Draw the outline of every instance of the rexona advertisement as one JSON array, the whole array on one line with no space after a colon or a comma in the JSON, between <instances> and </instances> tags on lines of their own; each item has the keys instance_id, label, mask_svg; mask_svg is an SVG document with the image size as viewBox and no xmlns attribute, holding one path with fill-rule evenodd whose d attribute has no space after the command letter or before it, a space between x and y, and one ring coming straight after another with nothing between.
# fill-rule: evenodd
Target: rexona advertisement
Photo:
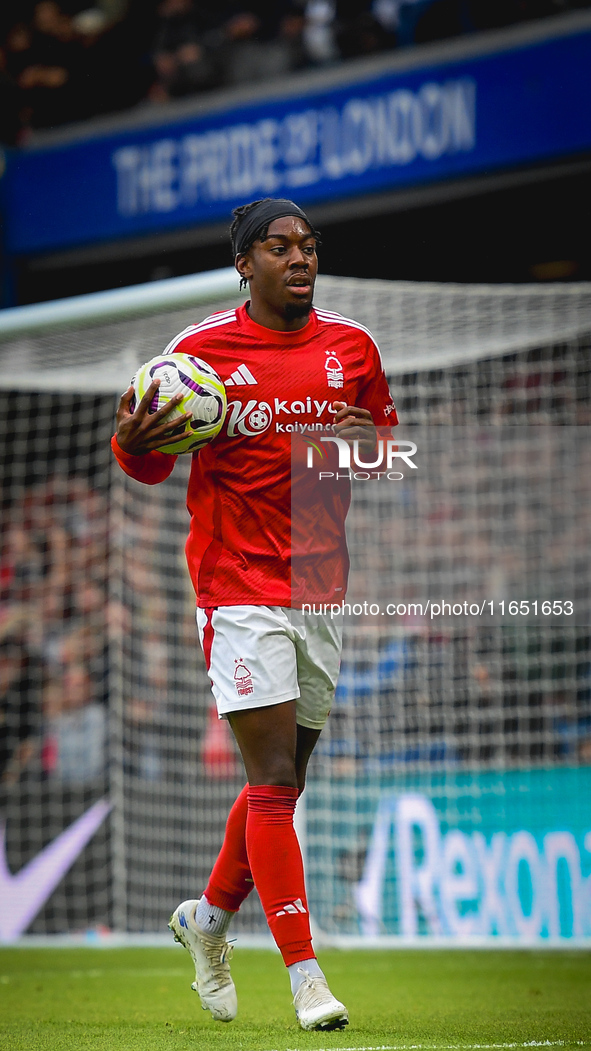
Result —
<instances>
[{"instance_id":1,"label":"rexona advertisement","mask_svg":"<svg viewBox=\"0 0 591 1051\"><path fill-rule=\"evenodd\" d=\"M322 88L302 80L296 93L169 120L165 125L144 126L46 146L34 146L11 153L1 186L7 223L6 242L9 253L29 253L226 220L232 207L260 196L290 196L304 205L458 178L586 152L591 148L591 110L586 104L591 53L591 31L571 29L562 36L511 45L494 53L482 53L482 45L473 45L474 53L435 62L392 58L392 66L371 76L344 69L338 85L332 77Z\"/></svg>"},{"instance_id":2,"label":"rexona advertisement","mask_svg":"<svg viewBox=\"0 0 591 1051\"><path fill-rule=\"evenodd\" d=\"M464 941L504 939L523 944L591 940L591 768L417 775L414 786L401 782L378 793L360 880L349 888L357 913L357 931L368 936L397 935L420 941L443 937ZM372 810L367 795L364 804Z\"/></svg>"}]
</instances>

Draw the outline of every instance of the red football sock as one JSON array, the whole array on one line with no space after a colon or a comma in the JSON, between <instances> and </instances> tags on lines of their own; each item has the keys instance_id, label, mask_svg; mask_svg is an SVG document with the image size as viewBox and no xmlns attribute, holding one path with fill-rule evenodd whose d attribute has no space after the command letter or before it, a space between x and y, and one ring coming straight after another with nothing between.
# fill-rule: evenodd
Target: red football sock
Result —
<instances>
[{"instance_id":1,"label":"red football sock","mask_svg":"<svg viewBox=\"0 0 591 1051\"><path fill-rule=\"evenodd\" d=\"M205 893L207 900L211 904L228 911L237 912L245 899L253 888L254 884L249 865L246 847L246 827L248 804L248 785L245 785L232 807L227 821L224 841L220 852L213 868Z\"/></svg>"},{"instance_id":2,"label":"red football sock","mask_svg":"<svg viewBox=\"0 0 591 1051\"><path fill-rule=\"evenodd\" d=\"M248 794L248 815L246 825L246 843L251 870L271 932L287 966L314 957L312 946L301 853L293 822L293 817L298 794L298 789L280 786L250 786Z\"/></svg>"}]
</instances>

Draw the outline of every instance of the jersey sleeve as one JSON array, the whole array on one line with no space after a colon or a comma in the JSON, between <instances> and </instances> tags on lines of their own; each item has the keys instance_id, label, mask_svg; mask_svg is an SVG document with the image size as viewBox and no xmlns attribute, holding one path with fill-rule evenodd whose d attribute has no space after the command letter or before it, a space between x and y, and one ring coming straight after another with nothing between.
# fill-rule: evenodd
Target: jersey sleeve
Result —
<instances>
[{"instance_id":1,"label":"jersey sleeve","mask_svg":"<svg viewBox=\"0 0 591 1051\"><path fill-rule=\"evenodd\" d=\"M375 426L396 426L399 422L394 402L383 367L379 350L373 339L368 337L367 356L368 369L358 394L358 406L370 410Z\"/></svg>"},{"instance_id":2,"label":"jersey sleeve","mask_svg":"<svg viewBox=\"0 0 591 1051\"><path fill-rule=\"evenodd\" d=\"M154 451L141 456L128 454L118 446L116 435L112 435L111 448L119 465L127 475L141 482L151 485L164 481L171 473L177 458L176 454L170 454Z\"/></svg>"}]
</instances>

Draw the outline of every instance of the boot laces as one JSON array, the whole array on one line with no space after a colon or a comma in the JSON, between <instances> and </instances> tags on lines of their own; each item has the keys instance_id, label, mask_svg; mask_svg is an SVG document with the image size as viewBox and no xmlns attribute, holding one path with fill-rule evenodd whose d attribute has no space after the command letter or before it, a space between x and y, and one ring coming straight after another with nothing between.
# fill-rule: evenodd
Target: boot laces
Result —
<instances>
[{"instance_id":1,"label":"boot laces","mask_svg":"<svg viewBox=\"0 0 591 1051\"><path fill-rule=\"evenodd\" d=\"M207 939L203 939L205 951L215 979L221 985L227 984L229 976L229 963L233 955L233 943L225 941L222 945L216 944L213 940Z\"/></svg>"},{"instance_id":2,"label":"boot laces","mask_svg":"<svg viewBox=\"0 0 591 1051\"><path fill-rule=\"evenodd\" d=\"M331 995L325 978L321 976L311 976L309 972L303 968L298 968L298 973L304 975L304 983L306 987L306 1006L310 1008L321 1006L326 1003L327 996Z\"/></svg>"}]
</instances>

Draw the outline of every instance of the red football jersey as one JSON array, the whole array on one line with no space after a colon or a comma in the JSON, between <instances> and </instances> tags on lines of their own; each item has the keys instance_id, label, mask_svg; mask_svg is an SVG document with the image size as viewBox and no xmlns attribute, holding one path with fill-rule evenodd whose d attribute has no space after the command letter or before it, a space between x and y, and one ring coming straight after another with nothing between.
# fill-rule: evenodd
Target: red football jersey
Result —
<instances>
[{"instance_id":1,"label":"red football jersey","mask_svg":"<svg viewBox=\"0 0 591 1051\"><path fill-rule=\"evenodd\" d=\"M317 444L322 435L331 435L336 401L368 409L377 427L398 423L378 349L370 333L363 326L327 310L312 310L308 323L297 331L284 332L264 328L250 319L245 306L218 313L182 331L166 348L165 353L185 352L201 358L215 368L227 387L228 408L223 429L213 441L193 457L187 502L192 521L185 551L200 607L244 604L294 606L304 601L340 601L344 597L348 567L344 528L350 493L348 481L332 487L315 470L305 475L308 485L295 496L292 484L294 435L323 451L323 464L336 463L336 447L331 443ZM163 480L172 470L176 456L157 452L138 457L124 453L113 438L113 450L124 472L149 485ZM315 578L309 588L301 578L304 572ZM297 541L292 533L292 520L297 522ZM296 543L297 558L291 558Z\"/></svg>"}]
</instances>

